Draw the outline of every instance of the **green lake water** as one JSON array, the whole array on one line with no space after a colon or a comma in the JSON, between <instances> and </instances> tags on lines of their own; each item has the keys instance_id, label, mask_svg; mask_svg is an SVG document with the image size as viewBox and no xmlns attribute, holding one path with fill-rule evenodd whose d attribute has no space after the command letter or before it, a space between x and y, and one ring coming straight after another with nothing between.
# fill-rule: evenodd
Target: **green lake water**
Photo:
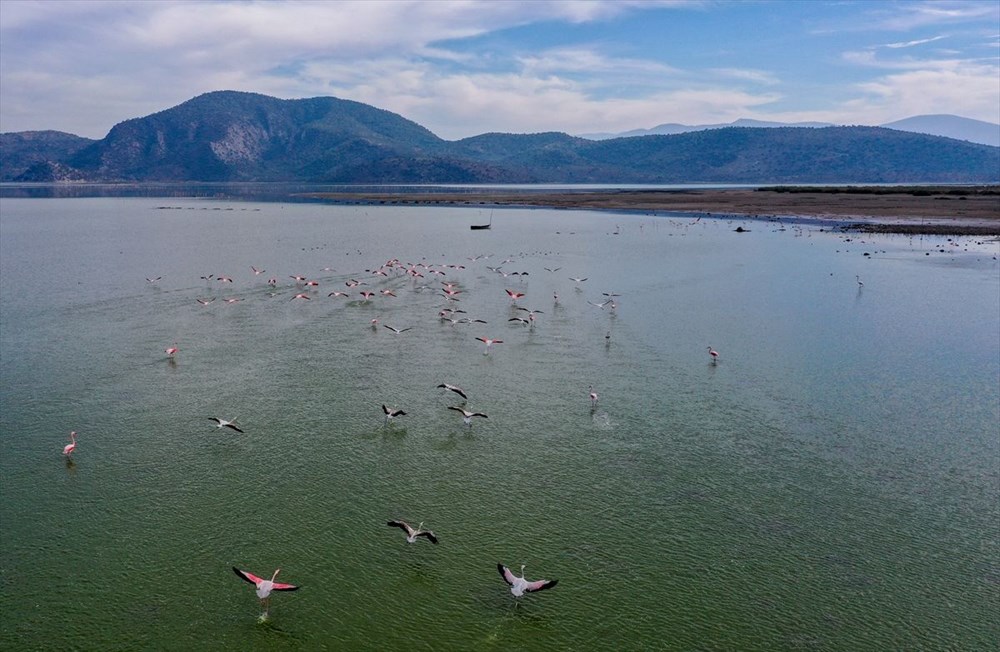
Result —
<instances>
[{"instance_id":1,"label":"green lake water","mask_svg":"<svg viewBox=\"0 0 1000 652\"><path fill-rule=\"evenodd\" d=\"M0 649L26 650L996 650L1000 637L1000 243L977 238L875 236L829 232L815 225L553 210L496 210L489 232L467 228L490 218L485 209L336 205L181 198L100 198L0 200ZM274 594L266 623L252 587L233 575L232 565L302 586L298 592ZM560 583L551 590L514 599L495 569L498 562ZM440 319L442 280L456 283L463 316L488 322L453 325ZM441 541L409 544L390 519L424 522ZM391 259L430 266L421 278L367 273ZM466 389L466 408L488 414L466 428L444 381ZM525 293L518 306L542 311L533 327L520 326L505 288ZM246 434L215 428L210 417L236 418ZM61 454L71 429L80 433L72 463ZM385 428L382 403L408 412ZM316 288L296 287L292 274L320 281ZM478 336L503 339L486 355ZM595 305L617 293L615 310ZM199 277L232 276L232 285Z\"/></svg>"}]
</instances>

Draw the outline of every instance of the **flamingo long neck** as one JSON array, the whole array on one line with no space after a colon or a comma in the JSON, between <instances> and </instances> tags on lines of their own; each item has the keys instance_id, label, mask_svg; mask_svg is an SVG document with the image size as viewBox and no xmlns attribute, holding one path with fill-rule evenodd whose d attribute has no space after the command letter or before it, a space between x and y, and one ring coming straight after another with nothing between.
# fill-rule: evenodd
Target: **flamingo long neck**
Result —
<instances>
[{"instance_id":1,"label":"flamingo long neck","mask_svg":"<svg viewBox=\"0 0 1000 652\"><path fill-rule=\"evenodd\" d=\"M273 583L275 579L280 571L280 568L275 570L270 581Z\"/></svg>"},{"instance_id":2,"label":"flamingo long neck","mask_svg":"<svg viewBox=\"0 0 1000 652\"><path fill-rule=\"evenodd\" d=\"M75 444L76 442L76 435L75 431L71 431L70 436L71 442Z\"/></svg>"}]
</instances>

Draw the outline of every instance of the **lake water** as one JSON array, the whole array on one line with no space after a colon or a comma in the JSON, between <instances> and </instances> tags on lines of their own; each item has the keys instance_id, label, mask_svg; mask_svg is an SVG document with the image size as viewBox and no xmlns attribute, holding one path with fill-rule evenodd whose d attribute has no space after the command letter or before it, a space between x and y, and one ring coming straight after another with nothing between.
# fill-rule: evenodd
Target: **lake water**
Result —
<instances>
[{"instance_id":1,"label":"lake water","mask_svg":"<svg viewBox=\"0 0 1000 652\"><path fill-rule=\"evenodd\" d=\"M102 197L0 200L0 648L8 650L993 650L1000 639L1000 243L981 239L841 234L810 225L550 210L496 210L491 231L470 231L490 215L481 209L356 206L186 198ZM275 594L265 622L252 587L233 575L232 565L302 586L300 592ZM496 571L498 562L559 583L551 590L514 599ZM452 324L439 318L444 280L457 283L460 309L488 324ZM408 544L389 519L423 522L441 541ZM489 414L466 429L443 382L466 388L468 409ZM431 266L421 278L369 274L390 259ZM542 311L533 327L519 325L505 288L525 293L518 306ZM216 428L210 417L236 418L246 434ZM80 435L71 464L60 454L71 429ZM344 284L353 277L376 293L369 303ZM385 428L382 403L408 412ZM296 287L292 274L320 281L315 289ZM606 293L618 293L616 309L596 307ZM503 339L487 356L477 336Z\"/></svg>"}]
</instances>

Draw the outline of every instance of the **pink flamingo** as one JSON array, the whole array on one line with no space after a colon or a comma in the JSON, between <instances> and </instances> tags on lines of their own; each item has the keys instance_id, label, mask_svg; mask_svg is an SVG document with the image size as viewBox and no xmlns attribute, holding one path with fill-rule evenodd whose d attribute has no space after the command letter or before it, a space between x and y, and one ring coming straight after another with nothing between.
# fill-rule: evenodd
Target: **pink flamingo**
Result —
<instances>
[{"instance_id":1,"label":"pink flamingo","mask_svg":"<svg viewBox=\"0 0 1000 652\"><path fill-rule=\"evenodd\" d=\"M74 451L77 445L76 439L77 435L76 431L71 431L70 435L71 443L64 446L63 455L70 456Z\"/></svg>"},{"instance_id":2,"label":"pink flamingo","mask_svg":"<svg viewBox=\"0 0 1000 652\"><path fill-rule=\"evenodd\" d=\"M502 340L487 338L480 337L476 337L477 340L484 342L486 346L484 351L484 355L488 354L492 345L495 344L503 343Z\"/></svg>"},{"instance_id":3,"label":"pink flamingo","mask_svg":"<svg viewBox=\"0 0 1000 652\"><path fill-rule=\"evenodd\" d=\"M597 406L598 401L598 394L594 390L591 385L589 388L589 397L591 402L592 408Z\"/></svg>"},{"instance_id":4,"label":"pink flamingo","mask_svg":"<svg viewBox=\"0 0 1000 652\"><path fill-rule=\"evenodd\" d=\"M715 364L717 363L719 357L719 353L716 351L710 346L708 346L708 352L712 359L712 363Z\"/></svg>"},{"instance_id":5,"label":"pink flamingo","mask_svg":"<svg viewBox=\"0 0 1000 652\"><path fill-rule=\"evenodd\" d=\"M311 300L311 298L308 294L304 293L299 293L295 295L294 295L291 300L300 299Z\"/></svg>"},{"instance_id":6,"label":"pink flamingo","mask_svg":"<svg viewBox=\"0 0 1000 652\"><path fill-rule=\"evenodd\" d=\"M511 299L513 303L519 299L524 297L525 293L514 291L509 289L505 289L505 291Z\"/></svg>"},{"instance_id":7,"label":"pink flamingo","mask_svg":"<svg viewBox=\"0 0 1000 652\"><path fill-rule=\"evenodd\" d=\"M282 583L278 583L274 581L281 569L276 569L270 579L266 580L256 576L246 571L233 567L233 571L242 579L256 586L256 592L259 599L264 610L263 616L267 616L269 606L270 596L272 591L294 591L300 588L295 585Z\"/></svg>"},{"instance_id":8,"label":"pink flamingo","mask_svg":"<svg viewBox=\"0 0 1000 652\"><path fill-rule=\"evenodd\" d=\"M173 345L165 349L164 351L168 357L172 357L180 350L175 342Z\"/></svg>"},{"instance_id":9,"label":"pink flamingo","mask_svg":"<svg viewBox=\"0 0 1000 652\"><path fill-rule=\"evenodd\" d=\"M525 565L521 565L521 576L519 577L514 575L511 570L499 562L497 566L499 573L504 580L511 588L511 592L515 597L519 597L527 592L535 592L554 587L559 580L546 580L528 581L523 577Z\"/></svg>"}]
</instances>

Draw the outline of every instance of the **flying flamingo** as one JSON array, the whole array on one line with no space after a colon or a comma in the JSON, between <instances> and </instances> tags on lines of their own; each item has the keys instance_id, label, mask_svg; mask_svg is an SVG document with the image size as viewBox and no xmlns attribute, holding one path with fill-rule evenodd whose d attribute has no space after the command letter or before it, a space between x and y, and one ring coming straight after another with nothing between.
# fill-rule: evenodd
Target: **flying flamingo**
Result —
<instances>
[{"instance_id":1,"label":"flying flamingo","mask_svg":"<svg viewBox=\"0 0 1000 652\"><path fill-rule=\"evenodd\" d=\"M508 289L505 289L505 291L511 299L513 303L519 299L524 297L526 293L523 293Z\"/></svg>"},{"instance_id":2,"label":"flying flamingo","mask_svg":"<svg viewBox=\"0 0 1000 652\"><path fill-rule=\"evenodd\" d=\"M511 588L511 592L515 597L519 597L527 592L535 592L554 587L559 580L546 580L528 581L523 577L525 565L522 564L520 577L514 575L511 570L499 562L497 566L499 573L504 580Z\"/></svg>"},{"instance_id":3,"label":"flying flamingo","mask_svg":"<svg viewBox=\"0 0 1000 652\"><path fill-rule=\"evenodd\" d=\"M487 338L480 337L476 337L477 340L484 342L486 346L484 351L484 355L488 354L490 349L493 344L498 344L504 342L502 340Z\"/></svg>"},{"instance_id":4,"label":"flying flamingo","mask_svg":"<svg viewBox=\"0 0 1000 652\"><path fill-rule=\"evenodd\" d=\"M403 329L398 329L394 327L389 325L383 324L384 327L392 331L397 334L399 334L406 331L411 329L411 327L401 328Z\"/></svg>"},{"instance_id":5,"label":"flying flamingo","mask_svg":"<svg viewBox=\"0 0 1000 652\"><path fill-rule=\"evenodd\" d=\"M330 293L329 292L328 297L349 297L349 294L345 292L338 291L334 291Z\"/></svg>"},{"instance_id":6,"label":"flying flamingo","mask_svg":"<svg viewBox=\"0 0 1000 652\"><path fill-rule=\"evenodd\" d=\"M594 390L591 385L589 388L589 396L591 403L592 407L596 407L598 400L598 394Z\"/></svg>"},{"instance_id":7,"label":"flying flamingo","mask_svg":"<svg viewBox=\"0 0 1000 652\"><path fill-rule=\"evenodd\" d=\"M71 443L64 446L63 455L69 456L73 453L75 449L77 444L76 440L77 434L75 431L71 431L70 436Z\"/></svg>"},{"instance_id":8,"label":"flying flamingo","mask_svg":"<svg viewBox=\"0 0 1000 652\"><path fill-rule=\"evenodd\" d=\"M408 543L414 543L417 537L421 536L425 537L434 544L438 544L438 540L432 531L422 529L423 521L415 529L405 522L400 520L393 520L386 523L389 526L397 527L406 531Z\"/></svg>"},{"instance_id":9,"label":"flying flamingo","mask_svg":"<svg viewBox=\"0 0 1000 652\"><path fill-rule=\"evenodd\" d=\"M448 409L456 411L461 412L463 416L463 423L467 426L471 427L472 423L472 417L476 417L489 418L486 414L478 412L474 412L468 411L462 408L458 407L449 406Z\"/></svg>"},{"instance_id":10,"label":"flying flamingo","mask_svg":"<svg viewBox=\"0 0 1000 652\"><path fill-rule=\"evenodd\" d=\"M256 276L265 273L266 270L256 268L255 266L251 266L252 273Z\"/></svg>"},{"instance_id":11,"label":"flying flamingo","mask_svg":"<svg viewBox=\"0 0 1000 652\"><path fill-rule=\"evenodd\" d=\"M467 400L467 396L463 389L457 386L452 385L447 383L443 383L436 386L438 388L443 388L447 390L451 391L457 394L463 398Z\"/></svg>"},{"instance_id":12,"label":"flying flamingo","mask_svg":"<svg viewBox=\"0 0 1000 652\"><path fill-rule=\"evenodd\" d=\"M392 409L388 408L384 403L382 409L385 415L385 420L384 425L388 425L392 419L398 416L402 416L408 414L404 411L399 409Z\"/></svg>"},{"instance_id":13,"label":"flying flamingo","mask_svg":"<svg viewBox=\"0 0 1000 652\"><path fill-rule=\"evenodd\" d=\"M290 584L278 583L274 581L281 569L276 569L270 579L266 580L256 576L246 571L233 567L233 571L242 579L256 586L256 592L264 611L263 617L267 616L269 608L270 595L272 591L291 591L298 590L298 586Z\"/></svg>"},{"instance_id":14,"label":"flying flamingo","mask_svg":"<svg viewBox=\"0 0 1000 652\"><path fill-rule=\"evenodd\" d=\"M218 428L226 427L231 429L242 434L244 431L234 424L236 418L231 420L227 420L215 417L211 417L208 419L216 422Z\"/></svg>"},{"instance_id":15,"label":"flying flamingo","mask_svg":"<svg viewBox=\"0 0 1000 652\"><path fill-rule=\"evenodd\" d=\"M715 364L717 363L719 357L719 353L716 351L710 346L708 346L708 352L712 359L712 363Z\"/></svg>"},{"instance_id":16,"label":"flying flamingo","mask_svg":"<svg viewBox=\"0 0 1000 652\"><path fill-rule=\"evenodd\" d=\"M164 351L168 357L172 357L180 350L175 342L173 345L165 349Z\"/></svg>"},{"instance_id":17,"label":"flying flamingo","mask_svg":"<svg viewBox=\"0 0 1000 652\"><path fill-rule=\"evenodd\" d=\"M291 300L300 299L311 300L311 298L308 294L304 293L299 293L295 295L294 295Z\"/></svg>"},{"instance_id":18,"label":"flying flamingo","mask_svg":"<svg viewBox=\"0 0 1000 652\"><path fill-rule=\"evenodd\" d=\"M196 299L199 304L204 305L208 305L215 301L215 298L209 298L205 299L201 298L197 298L199 299Z\"/></svg>"}]
</instances>

